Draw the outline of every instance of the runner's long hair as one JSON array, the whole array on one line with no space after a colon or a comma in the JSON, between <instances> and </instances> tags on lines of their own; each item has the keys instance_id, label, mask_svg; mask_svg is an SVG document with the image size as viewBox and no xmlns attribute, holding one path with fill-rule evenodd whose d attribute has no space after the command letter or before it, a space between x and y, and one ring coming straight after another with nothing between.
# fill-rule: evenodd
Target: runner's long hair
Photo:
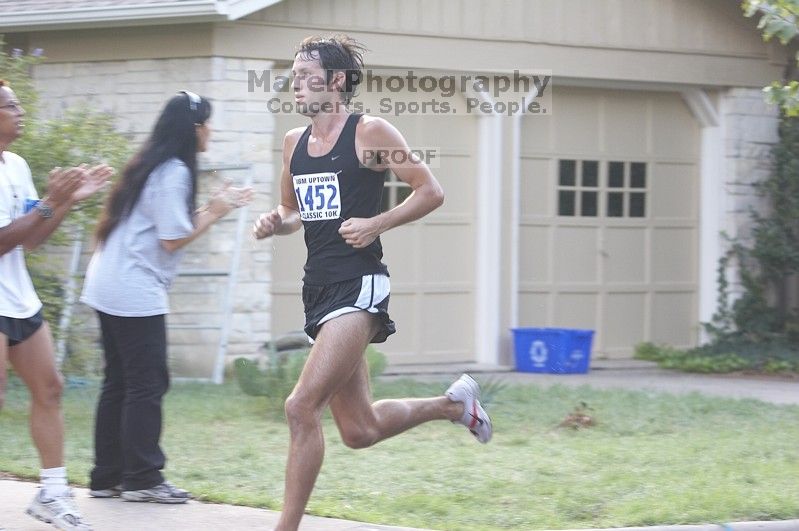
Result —
<instances>
[{"instance_id":1,"label":"runner's long hair","mask_svg":"<svg viewBox=\"0 0 799 531\"><path fill-rule=\"evenodd\" d=\"M197 184L197 140L196 125L204 124L211 115L211 103L205 98L193 101L187 93L180 93L169 100L160 115L149 138L135 155L130 159L108 197L103 213L95 234L98 244L102 244L123 219L128 216L138 201L150 175L159 165L172 158L177 158L187 165L191 175L192 185L192 193L187 205L190 215L195 211Z\"/></svg>"},{"instance_id":2,"label":"runner's long hair","mask_svg":"<svg viewBox=\"0 0 799 531\"><path fill-rule=\"evenodd\" d=\"M329 84L335 72L342 71L345 75L345 83L342 91L342 96L345 104L349 104L363 78L363 54L368 50L360 43L347 35L337 34L329 37L315 36L307 37L301 42L295 55L299 55L304 60L311 60L318 57L321 67L326 70L325 81Z\"/></svg>"}]
</instances>

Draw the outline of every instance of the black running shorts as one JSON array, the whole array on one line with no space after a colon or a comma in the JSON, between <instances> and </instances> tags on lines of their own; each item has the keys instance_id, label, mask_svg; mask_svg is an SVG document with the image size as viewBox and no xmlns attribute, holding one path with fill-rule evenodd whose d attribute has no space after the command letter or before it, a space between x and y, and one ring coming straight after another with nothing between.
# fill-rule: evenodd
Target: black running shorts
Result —
<instances>
[{"instance_id":1,"label":"black running shorts","mask_svg":"<svg viewBox=\"0 0 799 531\"><path fill-rule=\"evenodd\" d=\"M43 324L43 318L41 310L34 315L28 318L15 318L0 316L0 332L7 337L7 344L11 347L23 342L31 337Z\"/></svg>"},{"instance_id":2,"label":"black running shorts","mask_svg":"<svg viewBox=\"0 0 799 531\"><path fill-rule=\"evenodd\" d=\"M381 327L377 334L372 338L371 343L380 343L385 341L388 336L396 332L396 328L388 313L388 307L390 292L390 284L389 279L386 275L374 274L326 285L320 285L304 284L302 296L304 306L306 323L304 329L306 333L311 339L315 339L320 328L325 322L344 314L359 311L366 311L376 315L381 323Z\"/></svg>"}]
</instances>

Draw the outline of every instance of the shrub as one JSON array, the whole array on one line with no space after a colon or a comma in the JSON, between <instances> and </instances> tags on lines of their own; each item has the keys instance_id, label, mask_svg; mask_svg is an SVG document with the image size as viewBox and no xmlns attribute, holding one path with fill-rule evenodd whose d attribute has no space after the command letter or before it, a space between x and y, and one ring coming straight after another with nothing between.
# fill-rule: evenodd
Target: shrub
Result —
<instances>
[{"instance_id":1,"label":"shrub","mask_svg":"<svg viewBox=\"0 0 799 531\"><path fill-rule=\"evenodd\" d=\"M41 196L46 191L48 173L54 166L69 167L83 163L94 164L103 162L120 169L130 153L128 138L115 131L115 119L111 114L95 112L86 106L65 109L60 116L45 120L38 116L39 99L31 73L34 66L44 60L39 49L28 56L18 49L6 54L4 41L0 35L0 78L9 82L25 109L25 133L11 146L11 150L25 159L29 164L37 190ZM35 287L44 305L43 312L56 338L64 334L68 336L68 330L59 330L58 325L65 305L64 272L54 267L50 256L40 252L28 256L28 266ZM48 245L68 245L91 230L98 216L102 197L98 194L74 209L58 231L48 241ZM67 364L65 368L81 371L93 354L82 341L72 341L66 349L82 359Z\"/></svg>"},{"instance_id":2,"label":"shrub","mask_svg":"<svg viewBox=\"0 0 799 531\"><path fill-rule=\"evenodd\" d=\"M265 368L260 368L258 362L244 358L235 359L234 366L236 378L242 391L251 396L262 396L266 398L268 411L275 413L282 412L284 402L295 386L310 351L310 349L271 351L266 358ZM367 349L365 355L369 370L370 378L375 378L384 372L387 362L385 355L370 345Z\"/></svg>"},{"instance_id":3,"label":"shrub","mask_svg":"<svg viewBox=\"0 0 799 531\"><path fill-rule=\"evenodd\" d=\"M739 340L735 341L721 341L692 349L682 350L668 346L643 343L636 346L634 358L654 361L664 368L703 373L726 373L738 371L750 371L770 373L788 373L799 372L799 365L797 353L791 345L784 343L756 343Z\"/></svg>"}]
</instances>

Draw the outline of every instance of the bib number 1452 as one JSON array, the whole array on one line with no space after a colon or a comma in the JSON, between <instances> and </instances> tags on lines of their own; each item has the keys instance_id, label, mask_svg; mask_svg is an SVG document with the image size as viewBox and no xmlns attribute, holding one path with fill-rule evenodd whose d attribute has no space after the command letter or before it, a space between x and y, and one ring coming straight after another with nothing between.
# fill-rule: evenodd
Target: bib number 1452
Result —
<instances>
[{"instance_id":1,"label":"bib number 1452","mask_svg":"<svg viewBox=\"0 0 799 531\"><path fill-rule=\"evenodd\" d=\"M341 211L340 188L337 174L330 172L299 175L292 176L295 194L299 205L301 218L304 221L322 221L340 218Z\"/></svg>"}]
</instances>

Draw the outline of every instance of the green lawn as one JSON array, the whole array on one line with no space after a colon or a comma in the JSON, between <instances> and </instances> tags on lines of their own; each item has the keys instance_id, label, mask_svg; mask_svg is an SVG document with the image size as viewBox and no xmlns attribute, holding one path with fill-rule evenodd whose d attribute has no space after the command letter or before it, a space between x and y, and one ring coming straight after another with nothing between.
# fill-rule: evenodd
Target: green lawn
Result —
<instances>
[{"instance_id":1,"label":"green lawn","mask_svg":"<svg viewBox=\"0 0 799 531\"><path fill-rule=\"evenodd\" d=\"M461 427L446 422L432 423L366 450L354 451L342 446L331 419L326 420L327 448L326 460L308 509L310 513L378 523L449 530L578 528L799 518L799 407L776 406L751 400L737 401L691 395L682 397L642 392L600 391L582 388L518 386L501 390L490 407L496 430L493 442L481 446ZM264 412L264 399L246 396L233 384L218 386L176 383L168 396L164 446L168 456L167 477L205 500L280 509L288 435L284 422ZM26 429L26 392L18 382L11 385L4 411L0 412L0 471L35 478L39 468ZM85 485L91 460L91 430L97 386L67 390L65 405L68 422L68 462L71 481ZM376 397L439 394L448 385L394 381L375 384ZM587 402L599 424L583 430L558 429L556 425L582 401Z\"/></svg>"}]
</instances>

